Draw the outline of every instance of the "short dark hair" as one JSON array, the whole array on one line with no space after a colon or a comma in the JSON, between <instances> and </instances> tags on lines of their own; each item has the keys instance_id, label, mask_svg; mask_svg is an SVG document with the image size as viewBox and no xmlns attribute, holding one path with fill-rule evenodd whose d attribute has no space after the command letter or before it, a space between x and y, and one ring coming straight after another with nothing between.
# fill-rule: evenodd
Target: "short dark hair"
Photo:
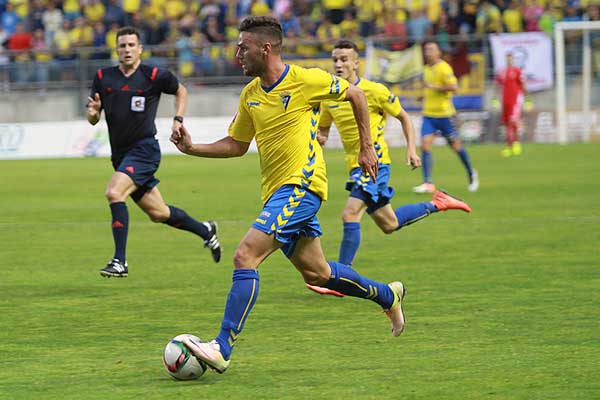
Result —
<instances>
[{"instance_id":1,"label":"short dark hair","mask_svg":"<svg viewBox=\"0 0 600 400\"><path fill-rule=\"evenodd\" d=\"M335 49L353 49L358 55L359 51L358 47L355 42L352 41L347 39L341 39L336 42L334 46Z\"/></svg>"},{"instance_id":2,"label":"short dark hair","mask_svg":"<svg viewBox=\"0 0 600 400\"><path fill-rule=\"evenodd\" d=\"M248 32L265 37L271 40L271 45L275 48L280 48L283 40L283 31L281 25L277 19L269 16L251 16L244 19L239 26L239 32Z\"/></svg>"},{"instance_id":3,"label":"short dark hair","mask_svg":"<svg viewBox=\"0 0 600 400\"><path fill-rule=\"evenodd\" d=\"M136 35L138 42L141 42L140 38L140 34L138 30L134 27L130 26L124 26L117 31L116 40L118 41L119 36L130 35Z\"/></svg>"}]
</instances>

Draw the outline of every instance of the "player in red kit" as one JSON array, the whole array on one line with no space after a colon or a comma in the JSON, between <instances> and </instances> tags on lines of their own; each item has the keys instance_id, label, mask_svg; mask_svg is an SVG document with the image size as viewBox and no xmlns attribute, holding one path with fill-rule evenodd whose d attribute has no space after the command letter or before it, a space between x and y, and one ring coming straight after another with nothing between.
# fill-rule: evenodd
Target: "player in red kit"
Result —
<instances>
[{"instance_id":1,"label":"player in red kit","mask_svg":"<svg viewBox=\"0 0 600 400\"><path fill-rule=\"evenodd\" d=\"M528 94L524 84L521 69L513 64L513 57L511 53L507 53L506 58L506 68L498 73L496 77L497 84L502 87L502 121L506 129L506 137L507 147L502 151L502 155L506 157L513 155L520 155L522 152L522 148L518 138L518 130L521 124L521 112L524 96Z\"/></svg>"}]
</instances>

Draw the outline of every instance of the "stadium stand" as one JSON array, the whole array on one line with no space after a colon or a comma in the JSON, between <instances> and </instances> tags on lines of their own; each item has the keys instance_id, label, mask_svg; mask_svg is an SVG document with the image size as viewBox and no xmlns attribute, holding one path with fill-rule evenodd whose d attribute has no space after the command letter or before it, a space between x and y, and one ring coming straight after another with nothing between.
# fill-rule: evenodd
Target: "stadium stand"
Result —
<instances>
[{"instance_id":1,"label":"stadium stand","mask_svg":"<svg viewBox=\"0 0 600 400\"><path fill-rule=\"evenodd\" d=\"M285 32L287 53L298 58L327 56L334 40L344 37L357 41L363 49L365 37L375 38L391 50L402 50L414 43L432 39L437 40L445 51L454 51L457 43L464 42L466 34L481 38L490 33L503 32L541 31L551 35L554 23L561 21L598 20L600 0L386 0L379 2L364 0L198 0L21 0L0 0L0 77L5 88L7 81L18 85L63 80L87 80L89 73L115 59L115 33L119 26L130 24L142 30L142 40L146 47L145 58L156 64L173 68L183 77L240 75L234 59L238 22L247 15L274 15L281 20ZM576 65L580 56L574 48L568 55Z\"/></svg>"}]
</instances>

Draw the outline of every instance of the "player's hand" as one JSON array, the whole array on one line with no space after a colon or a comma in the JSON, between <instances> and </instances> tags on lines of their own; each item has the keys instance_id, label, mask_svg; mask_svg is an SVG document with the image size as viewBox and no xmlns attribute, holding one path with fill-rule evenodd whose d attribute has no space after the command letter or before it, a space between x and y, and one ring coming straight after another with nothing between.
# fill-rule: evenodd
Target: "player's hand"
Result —
<instances>
[{"instance_id":1,"label":"player's hand","mask_svg":"<svg viewBox=\"0 0 600 400\"><path fill-rule=\"evenodd\" d=\"M533 109L533 102L530 96L526 96L525 98L523 107L525 111L529 112L530 111Z\"/></svg>"},{"instance_id":2,"label":"player's hand","mask_svg":"<svg viewBox=\"0 0 600 400\"><path fill-rule=\"evenodd\" d=\"M189 152L193 145L190 135L186 128L183 124L180 124L179 128L177 132L172 132L170 139L171 142L175 144L178 149L182 152L187 154Z\"/></svg>"},{"instance_id":3,"label":"player's hand","mask_svg":"<svg viewBox=\"0 0 600 400\"><path fill-rule=\"evenodd\" d=\"M491 101L491 105L494 110L500 110L500 103L497 97L495 96L494 96Z\"/></svg>"},{"instance_id":4,"label":"player's hand","mask_svg":"<svg viewBox=\"0 0 600 400\"><path fill-rule=\"evenodd\" d=\"M358 163L361 168L363 175L367 175L371 177L374 183L377 177L378 171L378 158L373 146L370 146L365 148L361 148L358 155Z\"/></svg>"},{"instance_id":5,"label":"player's hand","mask_svg":"<svg viewBox=\"0 0 600 400\"><path fill-rule=\"evenodd\" d=\"M174 120L173 121L172 128L171 137L176 136L180 135L179 134L180 127L182 126L182 123L178 121Z\"/></svg>"},{"instance_id":6,"label":"player's hand","mask_svg":"<svg viewBox=\"0 0 600 400\"><path fill-rule=\"evenodd\" d=\"M423 80L422 83L424 88L431 89L435 89L435 86L428 82Z\"/></svg>"},{"instance_id":7,"label":"player's hand","mask_svg":"<svg viewBox=\"0 0 600 400\"><path fill-rule=\"evenodd\" d=\"M407 151L407 155L406 160L407 165L411 166L412 170L413 170L422 166L422 162L419 156L413 151Z\"/></svg>"},{"instance_id":8,"label":"player's hand","mask_svg":"<svg viewBox=\"0 0 600 400\"><path fill-rule=\"evenodd\" d=\"M100 110L102 105L99 93L95 93L94 98L88 96L87 111L88 115L93 116L99 116Z\"/></svg>"},{"instance_id":9,"label":"player's hand","mask_svg":"<svg viewBox=\"0 0 600 400\"><path fill-rule=\"evenodd\" d=\"M318 143L322 146L324 146L327 141L328 137L320 135L317 135L317 139Z\"/></svg>"}]
</instances>

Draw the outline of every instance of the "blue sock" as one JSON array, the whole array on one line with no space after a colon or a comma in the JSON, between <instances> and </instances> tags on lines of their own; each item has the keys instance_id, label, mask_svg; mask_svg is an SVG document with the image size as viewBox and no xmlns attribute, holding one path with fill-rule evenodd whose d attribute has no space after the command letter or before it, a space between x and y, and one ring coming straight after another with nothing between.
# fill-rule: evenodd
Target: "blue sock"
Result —
<instances>
[{"instance_id":1,"label":"blue sock","mask_svg":"<svg viewBox=\"0 0 600 400\"><path fill-rule=\"evenodd\" d=\"M360 229L360 223L356 222L346 222L342 225L344 226L343 239L340 248L339 253L339 257L338 262L347 265L351 265L353 260L360 245L361 236Z\"/></svg>"},{"instance_id":2,"label":"blue sock","mask_svg":"<svg viewBox=\"0 0 600 400\"><path fill-rule=\"evenodd\" d=\"M169 225L178 229L185 230L196 234L204 239L209 239L208 235L209 229L202 223L197 221L191 217L184 211L176 207L169 205L170 215L168 219L164 223Z\"/></svg>"},{"instance_id":3,"label":"blue sock","mask_svg":"<svg viewBox=\"0 0 600 400\"><path fill-rule=\"evenodd\" d=\"M431 181L431 175L433 163L432 155L430 151L422 151L422 166L424 182L426 182L430 183Z\"/></svg>"},{"instance_id":4,"label":"blue sock","mask_svg":"<svg viewBox=\"0 0 600 400\"><path fill-rule=\"evenodd\" d=\"M389 309L393 303L394 299L394 294L387 284L376 282L362 276L353 269L345 265L336 262L328 261L331 268L331 277L325 285L325 287L350 296L369 299L379 304L385 309Z\"/></svg>"},{"instance_id":5,"label":"blue sock","mask_svg":"<svg viewBox=\"0 0 600 400\"><path fill-rule=\"evenodd\" d=\"M456 152L459 156L464 166L467 171L469 179L470 181L473 172L471 163L470 158L465 148L463 146L461 149Z\"/></svg>"},{"instance_id":6,"label":"blue sock","mask_svg":"<svg viewBox=\"0 0 600 400\"><path fill-rule=\"evenodd\" d=\"M110 206L112 217L112 230L115 247L114 257L121 261L123 264L126 260L126 246L128 231L128 210L125 202L115 202L110 204Z\"/></svg>"},{"instance_id":7,"label":"blue sock","mask_svg":"<svg viewBox=\"0 0 600 400\"><path fill-rule=\"evenodd\" d=\"M237 269L233 271L232 286L227 299L225 310L220 332L216 339L220 346L220 350L226 360L230 358L233 347L238 336L242 330L246 319L250 312L258 296L259 290L259 278L258 271L254 269Z\"/></svg>"},{"instance_id":8,"label":"blue sock","mask_svg":"<svg viewBox=\"0 0 600 400\"><path fill-rule=\"evenodd\" d=\"M413 204L405 205L398 208L394 211L396 216L398 220L398 229L411 224L419 221L425 218L434 212L438 211L436 207L430 202L425 202Z\"/></svg>"}]
</instances>

